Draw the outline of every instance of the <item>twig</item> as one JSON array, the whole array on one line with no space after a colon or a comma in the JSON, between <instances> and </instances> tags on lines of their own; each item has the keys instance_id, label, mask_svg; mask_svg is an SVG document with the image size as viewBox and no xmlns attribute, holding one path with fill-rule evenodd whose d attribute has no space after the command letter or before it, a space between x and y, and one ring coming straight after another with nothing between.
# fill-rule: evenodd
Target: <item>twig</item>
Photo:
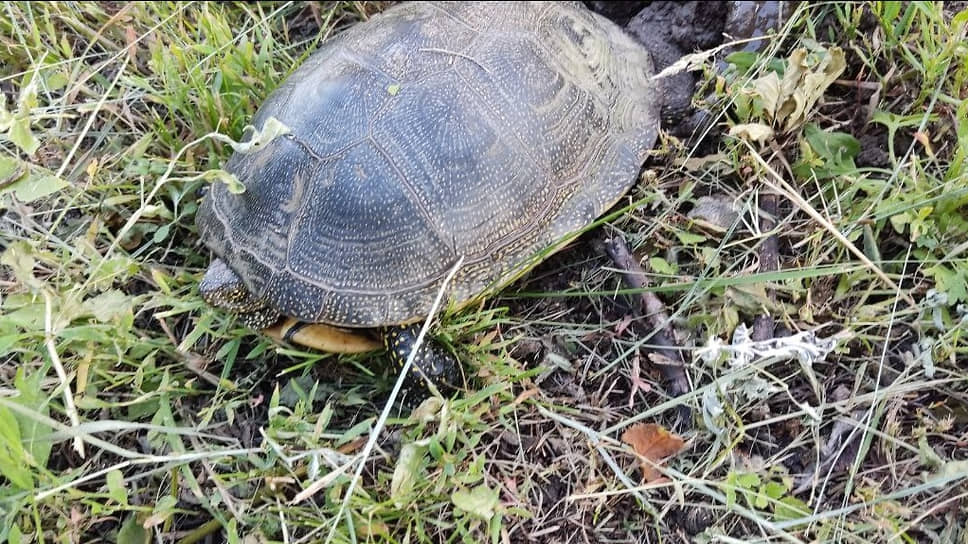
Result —
<instances>
[{"instance_id":1,"label":"twig","mask_svg":"<svg viewBox=\"0 0 968 544\"><path fill-rule=\"evenodd\" d=\"M919 310L918 304L908 292L904 291L892 280L885 273L878 265L874 263L827 219L797 193L795 189L770 165L754 150L749 142L741 140L751 151L750 156L760 164L770 176L764 176L762 182L778 193L783 194L826 230L851 253L856 257L869 269L888 287L895 292L915 311ZM768 179L771 175L776 183Z\"/></svg>"},{"instance_id":2,"label":"twig","mask_svg":"<svg viewBox=\"0 0 968 544\"><path fill-rule=\"evenodd\" d=\"M772 233L765 239L760 247L759 256L759 273L775 272L778 268L778 241L776 233ZM760 230L767 233L776 227L775 219L777 211L777 195L770 193L760 195ZM757 316L753 323L752 340L757 341L762 341L773 338L775 330L775 320L768 310L763 314ZM776 294L774 288L767 286L766 291L767 296L771 303L776 302Z\"/></svg>"},{"instance_id":3,"label":"twig","mask_svg":"<svg viewBox=\"0 0 968 544\"><path fill-rule=\"evenodd\" d=\"M669 324L670 320L663 303L656 295L645 290L649 286L645 271L631 253L624 239L620 235L610 238L603 234L599 238L604 250L623 273L623 279L627 285L634 289L642 289L640 296L641 310L653 328L652 342L658 346L649 358L661 373L670 396L678 397L689 392L690 386L685 371L685 365L674 341L674 337ZM684 403L679 406L679 419L687 424L691 421L691 409Z\"/></svg>"}]
</instances>

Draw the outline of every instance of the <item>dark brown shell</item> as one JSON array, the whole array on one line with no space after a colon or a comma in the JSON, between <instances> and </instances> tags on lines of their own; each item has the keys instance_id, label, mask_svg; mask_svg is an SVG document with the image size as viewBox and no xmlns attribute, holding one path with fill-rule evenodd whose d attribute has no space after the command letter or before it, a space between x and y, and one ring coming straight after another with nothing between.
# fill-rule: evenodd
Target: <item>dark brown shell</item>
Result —
<instances>
[{"instance_id":1,"label":"dark brown shell","mask_svg":"<svg viewBox=\"0 0 968 544\"><path fill-rule=\"evenodd\" d=\"M214 185L197 214L197 225L205 243L243 279L251 291L284 313L302 320L352 326L376 326L406 323L425 317L445 276L462 255L465 260L448 294L458 304L503 284L535 261L536 255L594 221L632 186L657 135L659 98L649 54L617 26L576 3L411 3L399 5L328 40L267 99L252 123L259 128L271 115L291 129L291 135L278 137L257 152L233 155L226 166L247 187L243 194L230 194L222 184Z\"/></svg>"}]
</instances>

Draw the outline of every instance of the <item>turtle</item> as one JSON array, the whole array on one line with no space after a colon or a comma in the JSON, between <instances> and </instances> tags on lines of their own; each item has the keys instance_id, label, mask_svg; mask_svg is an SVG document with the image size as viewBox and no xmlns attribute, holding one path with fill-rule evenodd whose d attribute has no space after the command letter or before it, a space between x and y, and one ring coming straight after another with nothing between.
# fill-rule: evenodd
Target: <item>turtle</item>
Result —
<instances>
[{"instance_id":1,"label":"turtle","mask_svg":"<svg viewBox=\"0 0 968 544\"><path fill-rule=\"evenodd\" d=\"M630 190L657 139L664 95L649 51L619 26L577 2L409 2L396 5L327 39L267 97L250 122L258 133L272 120L284 129L280 135L233 154L223 168L238 178L244 192L220 183L210 186L195 216L200 238L214 256L198 287L209 305L236 313L241 324L279 339L329 351L354 352L385 348L394 364L402 367L449 271L462 262L444 291L445 301L458 309L492 295L571 242ZM424 376L438 387L455 387L460 376L455 354L433 339L420 345L407 387L419 386ZM334 333L310 338L305 324Z\"/></svg>"}]
</instances>

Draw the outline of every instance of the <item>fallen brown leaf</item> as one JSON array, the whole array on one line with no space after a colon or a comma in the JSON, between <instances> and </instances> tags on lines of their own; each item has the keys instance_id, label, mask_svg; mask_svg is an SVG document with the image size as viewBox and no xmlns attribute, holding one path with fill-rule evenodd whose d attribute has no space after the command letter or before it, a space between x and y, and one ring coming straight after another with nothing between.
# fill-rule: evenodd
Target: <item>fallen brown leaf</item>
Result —
<instances>
[{"instance_id":1,"label":"fallen brown leaf","mask_svg":"<svg viewBox=\"0 0 968 544\"><path fill-rule=\"evenodd\" d=\"M369 437L363 436L355 439L337 448L339 452L347 455L353 453L366 444Z\"/></svg>"},{"instance_id":2,"label":"fallen brown leaf","mask_svg":"<svg viewBox=\"0 0 968 544\"><path fill-rule=\"evenodd\" d=\"M684 446L684 439L671 433L660 425L651 424L637 424L627 429L622 435L621 440L632 447L641 458L641 467L643 479L646 483L654 483L662 477L661 472L654 466L660 464L663 460L680 452Z\"/></svg>"},{"instance_id":3,"label":"fallen brown leaf","mask_svg":"<svg viewBox=\"0 0 968 544\"><path fill-rule=\"evenodd\" d=\"M524 391L517 396L512 403L512 405L516 405L520 404L524 402L528 399L537 395L540 394L540 389L534 387Z\"/></svg>"}]
</instances>

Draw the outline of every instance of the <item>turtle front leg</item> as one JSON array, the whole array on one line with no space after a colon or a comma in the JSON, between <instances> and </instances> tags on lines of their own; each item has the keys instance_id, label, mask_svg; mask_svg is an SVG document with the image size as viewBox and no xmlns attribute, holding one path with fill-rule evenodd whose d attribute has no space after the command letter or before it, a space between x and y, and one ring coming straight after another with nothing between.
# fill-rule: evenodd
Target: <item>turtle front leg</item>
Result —
<instances>
[{"instance_id":1,"label":"turtle front leg","mask_svg":"<svg viewBox=\"0 0 968 544\"><path fill-rule=\"evenodd\" d=\"M416 393L420 401L431 394L423 377L431 381L437 389L443 393L456 389L460 382L461 374L458 361L447 349L427 336L419 349L409 373L405 378L404 387ZM384 328L384 343L391 361L398 370L402 370L416 343L421 327L417 324L412 325Z\"/></svg>"},{"instance_id":2,"label":"turtle front leg","mask_svg":"<svg viewBox=\"0 0 968 544\"><path fill-rule=\"evenodd\" d=\"M347 330L320 323L307 323L291 318L286 318L261 332L280 342L296 344L325 352L344 353L361 353L377 350L380 343L357 330ZM409 373L404 379L404 390L412 394L405 404L418 403L431 395L424 376L442 393L453 391L460 382L461 374L458 361L446 348L430 338L425 337ZM420 331L420 324L382 328L383 342L394 369L402 370L415 344Z\"/></svg>"}]
</instances>

